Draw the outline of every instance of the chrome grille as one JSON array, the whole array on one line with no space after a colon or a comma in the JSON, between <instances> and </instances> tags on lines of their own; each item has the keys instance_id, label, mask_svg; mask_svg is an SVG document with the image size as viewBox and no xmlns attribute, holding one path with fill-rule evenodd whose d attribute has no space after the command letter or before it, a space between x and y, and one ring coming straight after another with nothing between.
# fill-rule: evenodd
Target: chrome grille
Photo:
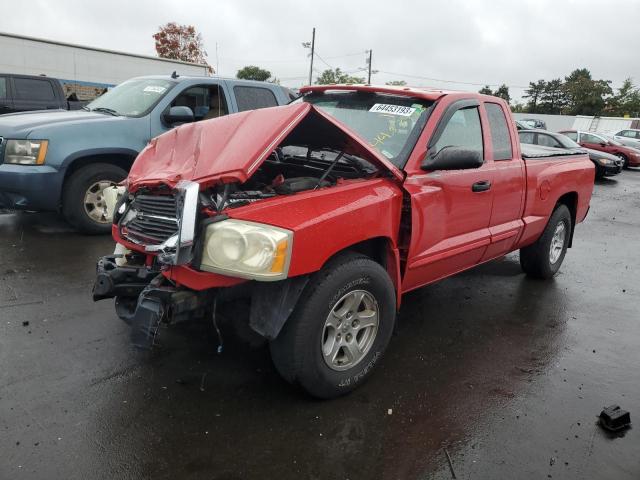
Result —
<instances>
[{"instance_id":1,"label":"chrome grille","mask_svg":"<svg viewBox=\"0 0 640 480\"><path fill-rule=\"evenodd\" d=\"M130 211L134 214L122 223L122 232L125 237L136 243L147 245L160 245L178 232L179 228L179 218L176 194L166 195L137 194L130 205Z\"/></svg>"}]
</instances>

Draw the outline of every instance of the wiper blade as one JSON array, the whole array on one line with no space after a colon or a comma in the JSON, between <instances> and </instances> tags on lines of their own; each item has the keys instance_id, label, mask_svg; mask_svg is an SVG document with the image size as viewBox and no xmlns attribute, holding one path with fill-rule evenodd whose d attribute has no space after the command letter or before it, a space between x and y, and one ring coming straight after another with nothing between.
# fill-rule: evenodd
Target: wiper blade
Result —
<instances>
[{"instance_id":1,"label":"wiper blade","mask_svg":"<svg viewBox=\"0 0 640 480\"><path fill-rule=\"evenodd\" d=\"M119 116L119 113L115 110L110 108L104 107L96 107L98 108L94 108L90 111L95 111L103 113L107 113L112 115L115 116Z\"/></svg>"}]
</instances>

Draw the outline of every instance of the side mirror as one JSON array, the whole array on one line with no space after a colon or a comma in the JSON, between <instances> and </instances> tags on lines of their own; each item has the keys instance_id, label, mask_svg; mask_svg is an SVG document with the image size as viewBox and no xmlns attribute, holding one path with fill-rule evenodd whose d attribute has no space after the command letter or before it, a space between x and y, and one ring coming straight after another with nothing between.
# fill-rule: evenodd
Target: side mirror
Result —
<instances>
[{"instance_id":1,"label":"side mirror","mask_svg":"<svg viewBox=\"0 0 640 480\"><path fill-rule=\"evenodd\" d=\"M421 169L430 171L435 170L447 170L470 169L479 168L484 164L482 152L478 150L471 149L463 147L452 146L448 146L443 148L433 156L428 154L423 161L421 165Z\"/></svg>"},{"instance_id":2,"label":"side mirror","mask_svg":"<svg viewBox=\"0 0 640 480\"><path fill-rule=\"evenodd\" d=\"M179 124L193 122L194 120L194 113L189 107L185 106L174 106L169 109L169 111L162 114L162 119L166 125L173 126Z\"/></svg>"}]
</instances>

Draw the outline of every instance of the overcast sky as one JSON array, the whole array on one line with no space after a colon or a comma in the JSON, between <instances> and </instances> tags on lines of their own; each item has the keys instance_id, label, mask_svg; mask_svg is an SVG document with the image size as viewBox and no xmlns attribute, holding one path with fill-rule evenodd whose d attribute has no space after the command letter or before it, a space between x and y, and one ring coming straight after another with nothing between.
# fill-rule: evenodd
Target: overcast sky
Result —
<instances>
[{"instance_id":1,"label":"overcast sky","mask_svg":"<svg viewBox=\"0 0 640 480\"><path fill-rule=\"evenodd\" d=\"M579 66L589 68L594 77L611 80L616 88L628 76L640 82L640 62L638 58L638 32L640 28L640 0L474 0L462 1L342 0L338 1L232 0L100 0L2 0L4 14L0 16L0 31L155 56L153 35L161 24L171 21L194 25L202 34L209 61L224 76L233 76L243 65L254 64L267 69L287 86L299 86L307 82L309 69L308 51L300 43L311 40L311 29L316 26L316 49L323 61L316 57L315 68L318 72L330 66L353 72L365 66L366 50L373 49L374 84L396 79L406 80L410 85L423 85L462 90L478 90L482 84L508 84L514 97L519 97L529 81L563 77ZM475 84L441 82L435 79Z\"/></svg>"}]
</instances>

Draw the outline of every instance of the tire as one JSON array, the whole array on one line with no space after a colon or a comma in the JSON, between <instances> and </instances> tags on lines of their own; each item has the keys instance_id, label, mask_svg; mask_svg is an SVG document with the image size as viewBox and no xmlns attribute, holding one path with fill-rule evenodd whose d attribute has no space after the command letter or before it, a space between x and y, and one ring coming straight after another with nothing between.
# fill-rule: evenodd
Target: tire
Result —
<instances>
[{"instance_id":1,"label":"tire","mask_svg":"<svg viewBox=\"0 0 640 480\"><path fill-rule=\"evenodd\" d=\"M626 155L622 154L616 154L615 156L622 160L623 162L623 168L625 169L629 168L629 161Z\"/></svg>"},{"instance_id":2,"label":"tire","mask_svg":"<svg viewBox=\"0 0 640 480\"><path fill-rule=\"evenodd\" d=\"M90 193L99 195L101 184L116 184L122 181L128 173L121 168L112 164L102 163L95 163L83 167L72 174L65 183L63 194L62 211L67 221L79 231L86 234L105 234L111 232L111 219L104 217L104 221L99 221L92 217L89 212L94 212L98 215L102 205L84 204Z\"/></svg>"},{"instance_id":3,"label":"tire","mask_svg":"<svg viewBox=\"0 0 640 480\"><path fill-rule=\"evenodd\" d=\"M556 207L551 216L545 229L540 237L534 244L520 249L520 263L523 270L527 275L534 278L547 279L552 278L558 271L562 263L566 253L571 236L572 228L572 222L570 213L568 209L565 205L561 204ZM562 239L556 236L556 232L563 230L564 234ZM555 252L551 251L553 243Z\"/></svg>"},{"instance_id":4,"label":"tire","mask_svg":"<svg viewBox=\"0 0 640 480\"><path fill-rule=\"evenodd\" d=\"M394 328L396 311L394 286L386 271L376 262L362 255L349 253L332 260L319 272L312 277L292 315L277 338L270 343L272 359L277 370L286 381L297 384L314 397L324 399L334 398L349 393L362 384L371 375L373 368L380 360L388 344ZM346 343L334 350L337 354L331 368L323 352L323 347L342 334L341 342L347 342L352 346L358 343L362 347L352 359L362 354L356 362L349 361L348 349ZM377 330L370 326L350 329L356 322L371 323L375 320L367 313L377 309ZM329 327L325 324L330 318L335 325L339 321L331 314L335 309L345 311L340 328ZM357 302L362 294L361 302L355 307L348 308L347 301Z\"/></svg>"},{"instance_id":5,"label":"tire","mask_svg":"<svg viewBox=\"0 0 640 480\"><path fill-rule=\"evenodd\" d=\"M603 179L605 176L605 171L604 167L600 166L601 165L596 164L595 177L596 180Z\"/></svg>"}]
</instances>

